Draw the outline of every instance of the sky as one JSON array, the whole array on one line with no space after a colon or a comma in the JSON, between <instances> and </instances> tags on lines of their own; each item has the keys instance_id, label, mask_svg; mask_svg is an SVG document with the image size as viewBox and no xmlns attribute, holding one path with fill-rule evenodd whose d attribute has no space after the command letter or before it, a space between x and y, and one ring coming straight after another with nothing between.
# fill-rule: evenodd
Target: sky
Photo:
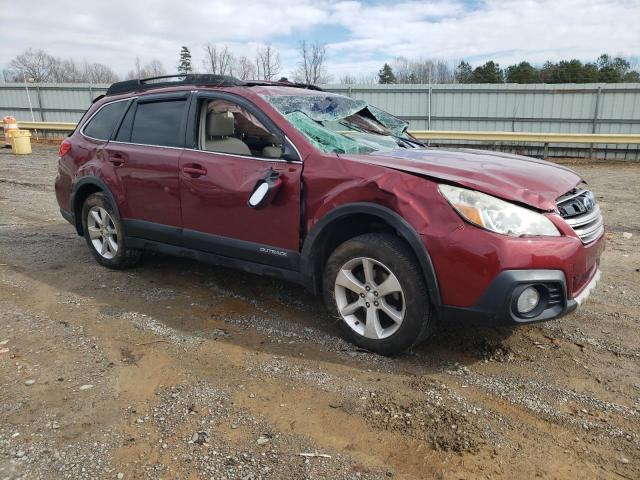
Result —
<instances>
[{"instance_id":1,"label":"sky","mask_svg":"<svg viewBox=\"0 0 640 480\"><path fill-rule=\"evenodd\" d=\"M257 47L270 44L281 52L282 75L290 77L297 64L297 46L301 40L328 44L327 66L336 81L343 73L364 74L377 72L384 63L398 57L444 59L456 64L463 59L476 66L492 59L505 66L525 59L535 64L572 57L590 62L604 52L640 60L640 0L452 0L395 2L355 0L342 1L322 0L277 1L273 0L145 0L76 1L70 0L29 0L28 6L18 1L0 0L0 68L6 66L15 55L29 48L42 49L55 56L104 63L122 75L133 68L136 56L144 63L157 58L169 72L175 71L181 45L189 46L196 69L202 65L205 43L226 44L236 54L253 58Z\"/></svg>"}]
</instances>

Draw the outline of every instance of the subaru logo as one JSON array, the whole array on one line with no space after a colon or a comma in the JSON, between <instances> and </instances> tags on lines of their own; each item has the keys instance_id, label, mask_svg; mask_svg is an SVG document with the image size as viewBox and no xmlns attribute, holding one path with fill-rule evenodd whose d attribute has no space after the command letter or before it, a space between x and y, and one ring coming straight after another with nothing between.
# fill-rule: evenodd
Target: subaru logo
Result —
<instances>
[{"instance_id":1,"label":"subaru logo","mask_svg":"<svg viewBox=\"0 0 640 480\"><path fill-rule=\"evenodd\" d=\"M586 192L584 195L580 200L585 209L586 213L587 212L591 211L594 207L595 203L595 200L592 192Z\"/></svg>"}]
</instances>

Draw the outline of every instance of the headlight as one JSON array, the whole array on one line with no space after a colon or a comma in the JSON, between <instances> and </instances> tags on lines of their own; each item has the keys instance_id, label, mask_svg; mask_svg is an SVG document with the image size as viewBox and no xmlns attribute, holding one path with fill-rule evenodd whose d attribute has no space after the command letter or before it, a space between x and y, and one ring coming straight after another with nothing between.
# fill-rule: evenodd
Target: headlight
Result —
<instances>
[{"instance_id":1,"label":"headlight","mask_svg":"<svg viewBox=\"0 0 640 480\"><path fill-rule=\"evenodd\" d=\"M468 221L483 228L502 234L514 236L560 236L559 232L552 222L544 215L483 193L467 189L444 184L440 184L438 189L460 215Z\"/></svg>"}]
</instances>

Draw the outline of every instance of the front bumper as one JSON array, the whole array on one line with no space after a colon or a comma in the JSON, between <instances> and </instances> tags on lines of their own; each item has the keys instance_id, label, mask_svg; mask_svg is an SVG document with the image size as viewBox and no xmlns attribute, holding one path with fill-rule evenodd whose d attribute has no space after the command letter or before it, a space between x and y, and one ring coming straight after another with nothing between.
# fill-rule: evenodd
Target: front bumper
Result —
<instances>
[{"instance_id":1,"label":"front bumper","mask_svg":"<svg viewBox=\"0 0 640 480\"><path fill-rule=\"evenodd\" d=\"M591 278L575 298L569 299L565 274L560 270L544 270L540 269L522 270L507 270L500 273L476 303L470 307L459 307L444 305L440 307L440 319L447 321L462 322L488 326L529 324L559 318L575 310L593 291L601 276L601 271L596 267ZM540 304L529 314L518 314L516 306L517 296L521 291L531 285L540 291Z\"/></svg>"}]
</instances>

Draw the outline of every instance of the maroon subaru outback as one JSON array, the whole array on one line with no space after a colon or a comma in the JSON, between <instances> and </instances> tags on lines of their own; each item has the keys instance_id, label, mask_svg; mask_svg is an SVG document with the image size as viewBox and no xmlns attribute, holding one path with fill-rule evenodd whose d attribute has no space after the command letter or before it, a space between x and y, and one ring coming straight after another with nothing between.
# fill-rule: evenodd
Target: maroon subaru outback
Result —
<instances>
[{"instance_id":1,"label":"maroon subaru outback","mask_svg":"<svg viewBox=\"0 0 640 480\"><path fill-rule=\"evenodd\" d=\"M524 324L557 318L574 310L591 292L600 276L599 259L604 246L603 221L598 204L580 176L566 168L532 158L478 150L428 148L407 132L407 123L362 101L289 82L245 82L229 77L206 75L115 82L88 110L74 132L62 143L55 188L62 215L76 228L99 263L115 270L135 265L144 249L179 255L299 283L323 298L347 338L361 347L386 355L401 352L427 338L437 320L489 324Z\"/></svg>"}]
</instances>

